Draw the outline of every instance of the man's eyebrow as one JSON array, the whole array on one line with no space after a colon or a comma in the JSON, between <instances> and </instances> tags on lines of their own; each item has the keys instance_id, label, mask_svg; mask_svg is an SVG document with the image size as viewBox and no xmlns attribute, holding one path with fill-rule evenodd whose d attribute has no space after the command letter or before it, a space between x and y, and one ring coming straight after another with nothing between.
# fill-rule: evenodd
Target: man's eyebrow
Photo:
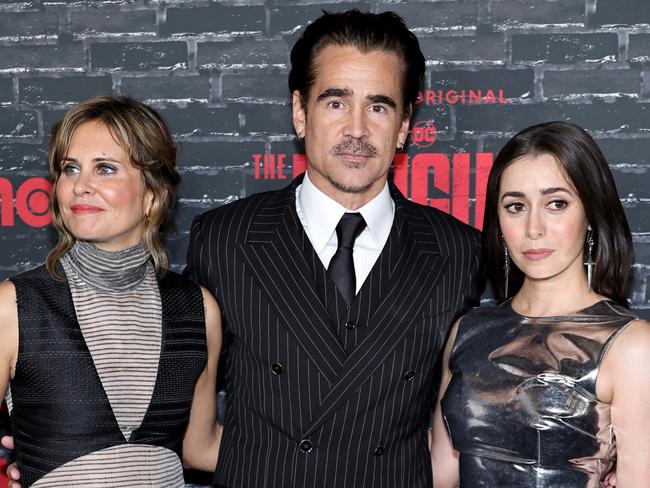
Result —
<instances>
[{"instance_id":1,"label":"man's eyebrow","mask_svg":"<svg viewBox=\"0 0 650 488\"><path fill-rule=\"evenodd\" d=\"M327 98L336 97L344 97L349 96L353 93L347 88L327 88L317 97L317 101L321 101Z\"/></svg>"},{"instance_id":2,"label":"man's eyebrow","mask_svg":"<svg viewBox=\"0 0 650 488\"><path fill-rule=\"evenodd\" d=\"M372 103L377 103L384 104L392 108L396 108L396 106L397 106L395 101L392 97L384 95L370 95L366 98Z\"/></svg>"}]
</instances>

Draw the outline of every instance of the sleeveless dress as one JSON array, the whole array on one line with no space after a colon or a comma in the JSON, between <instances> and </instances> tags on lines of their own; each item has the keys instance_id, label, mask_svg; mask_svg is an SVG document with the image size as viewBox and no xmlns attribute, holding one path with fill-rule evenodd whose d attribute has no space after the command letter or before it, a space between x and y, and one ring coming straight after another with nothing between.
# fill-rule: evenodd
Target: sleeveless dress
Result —
<instances>
[{"instance_id":1,"label":"sleeveless dress","mask_svg":"<svg viewBox=\"0 0 650 488\"><path fill-rule=\"evenodd\" d=\"M600 364L611 343L626 325L637 318L630 311L606 299L574 314L535 318L516 314L509 301L497 307L474 308L461 320L450 358L450 370L453 376L442 400L442 412L454 447L459 453L460 487L557 488L597 488L616 460L616 443L610 417L610 406L596 399L596 381Z\"/></svg>"},{"instance_id":2,"label":"sleeveless dress","mask_svg":"<svg viewBox=\"0 0 650 488\"><path fill-rule=\"evenodd\" d=\"M161 281L156 278L147 253L141 245L121 252L105 252L81 240L60 259L66 282L56 281L41 267L11 278L16 288L19 322L19 348L15 375L10 384L10 406L16 441L16 457L24 486L38 488L69 486L100 488L117 487L179 488L184 486L180 453L182 437L188 418L195 383L207 360L202 295L199 287L171 271Z\"/></svg>"}]
</instances>

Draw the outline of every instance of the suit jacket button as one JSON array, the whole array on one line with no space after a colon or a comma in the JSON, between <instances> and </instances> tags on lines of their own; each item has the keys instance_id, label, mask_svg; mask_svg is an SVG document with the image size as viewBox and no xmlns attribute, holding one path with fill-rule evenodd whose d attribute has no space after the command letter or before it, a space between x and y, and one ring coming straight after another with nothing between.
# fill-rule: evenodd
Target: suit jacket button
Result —
<instances>
[{"instance_id":1,"label":"suit jacket button","mask_svg":"<svg viewBox=\"0 0 650 488\"><path fill-rule=\"evenodd\" d=\"M300 442L299 447L301 451L305 453L309 453L312 450L313 446L311 442L307 439L305 439Z\"/></svg>"},{"instance_id":2,"label":"suit jacket button","mask_svg":"<svg viewBox=\"0 0 650 488\"><path fill-rule=\"evenodd\" d=\"M345 328L349 330L353 330L356 326L356 324L352 321L346 321L345 326Z\"/></svg>"},{"instance_id":3,"label":"suit jacket button","mask_svg":"<svg viewBox=\"0 0 650 488\"><path fill-rule=\"evenodd\" d=\"M411 370L404 374L404 380L406 381L412 381L415 375L415 371L413 370Z\"/></svg>"},{"instance_id":4,"label":"suit jacket button","mask_svg":"<svg viewBox=\"0 0 650 488\"><path fill-rule=\"evenodd\" d=\"M374 455L375 457L379 457L383 455L384 451L384 448L381 446L377 446L374 451Z\"/></svg>"},{"instance_id":5,"label":"suit jacket button","mask_svg":"<svg viewBox=\"0 0 650 488\"><path fill-rule=\"evenodd\" d=\"M272 372L276 375L280 375L283 371L283 367L281 363L275 362L277 363L273 363L271 367Z\"/></svg>"}]
</instances>

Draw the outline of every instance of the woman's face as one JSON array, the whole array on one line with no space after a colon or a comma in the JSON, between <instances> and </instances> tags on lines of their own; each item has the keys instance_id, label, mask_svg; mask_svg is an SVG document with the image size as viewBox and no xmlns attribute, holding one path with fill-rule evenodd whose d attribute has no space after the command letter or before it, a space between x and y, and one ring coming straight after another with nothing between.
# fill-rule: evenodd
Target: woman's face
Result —
<instances>
[{"instance_id":1,"label":"woman's face","mask_svg":"<svg viewBox=\"0 0 650 488\"><path fill-rule=\"evenodd\" d=\"M114 139L108 128L98 120L81 123L73 132L67 155L60 163L61 171L56 187L56 197L62 219L66 227L75 238L91 242L103 250L115 251L131 247L141 242L144 228L144 218L151 205L152 193L145 188L144 179L140 170L133 166L127 153Z\"/></svg>"},{"instance_id":2,"label":"woman's face","mask_svg":"<svg viewBox=\"0 0 650 488\"><path fill-rule=\"evenodd\" d=\"M560 277L574 277L584 280L583 251L588 224L583 205L572 183L568 181L560 165L552 155L540 154L535 156L524 156L512 162L503 172L500 183L499 202L499 219L501 231L506 243L511 258L528 280L554 280Z\"/></svg>"}]
</instances>

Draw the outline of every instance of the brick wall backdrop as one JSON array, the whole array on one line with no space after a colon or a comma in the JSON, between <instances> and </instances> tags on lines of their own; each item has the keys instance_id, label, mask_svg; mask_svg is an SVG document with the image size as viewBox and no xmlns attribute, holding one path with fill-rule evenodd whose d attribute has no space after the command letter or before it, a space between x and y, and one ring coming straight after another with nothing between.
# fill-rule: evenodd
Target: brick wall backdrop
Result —
<instances>
[{"instance_id":1,"label":"brick wall backdrop","mask_svg":"<svg viewBox=\"0 0 650 488\"><path fill-rule=\"evenodd\" d=\"M0 279L40 263L54 240L47 226L46 141L51 126L67 108L88 97L109 92L137 97L158 108L170 124L180 147L181 183L177 216L167 239L174 269L182 269L191 217L209 208L260 191L285 185L304 163L302 149L293 138L286 85L289 51L301 28L324 9L336 11L353 7L375 11L393 10L402 15L419 38L427 60L427 87L414 120L417 124L407 155L396 162L395 180L412 199L446 209L471 224L480 223L482 186L493 155L508 137L527 125L556 118L576 122L594 134L610 161L634 235L636 259L631 297L633 308L650 317L650 62L650 5L647 0L493 0L346 2L327 2L279 0L185 1L37 1L0 3Z\"/></svg>"}]
</instances>

